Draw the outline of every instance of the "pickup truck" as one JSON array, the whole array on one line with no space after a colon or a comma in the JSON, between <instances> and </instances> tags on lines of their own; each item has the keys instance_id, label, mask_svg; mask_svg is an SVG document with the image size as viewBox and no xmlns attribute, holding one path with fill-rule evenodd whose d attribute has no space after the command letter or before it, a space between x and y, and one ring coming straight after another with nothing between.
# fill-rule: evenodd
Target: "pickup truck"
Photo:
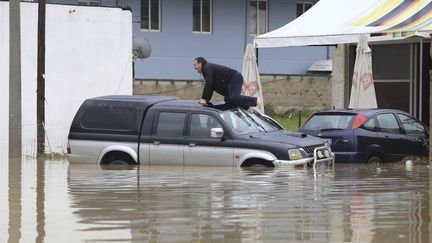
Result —
<instances>
[{"instance_id":1,"label":"pickup truck","mask_svg":"<svg viewBox=\"0 0 432 243\"><path fill-rule=\"evenodd\" d=\"M73 119L68 137L67 153L70 163L85 163L141 165L230 166L253 166L272 167L304 165L314 165L318 162L334 162L334 154L326 140L301 133L291 132L285 130L269 117L256 112L250 112L246 109L224 105L201 106L197 101L190 101L180 100L176 97L158 96L120 96L114 95L87 99L81 106Z\"/></svg>"}]
</instances>

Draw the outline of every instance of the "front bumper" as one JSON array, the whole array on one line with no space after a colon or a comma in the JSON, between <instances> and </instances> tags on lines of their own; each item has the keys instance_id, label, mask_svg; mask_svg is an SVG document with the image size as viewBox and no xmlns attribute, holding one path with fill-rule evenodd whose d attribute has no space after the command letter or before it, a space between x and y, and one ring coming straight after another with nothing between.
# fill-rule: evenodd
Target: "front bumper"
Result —
<instances>
[{"instance_id":1,"label":"front bumper","mask_svg":"<svg viewBox=\"0 0 432 243\"><path fill-rule=\"evenodd\" d=\"M315 159L313 158L302 158L304 159L294 160L277 160L273 161L274 166L277 167L291 166L306 165Z\"/></svg>"},{"instance_id":2,"label":"front bumper","mask_svg":"<svg viewBox=\"0 0 432 243\"><path fill-rule=\"evenodd\" d=\"M275 167L291 166L305 165L310 164L315 168L315 167L317 163L328 162L332 163L333 166L334 164L335 158L335 154L332 152L326 147L319 147L314 149L313 157L304 158L297 160L277 160L273 161L273 163ZM322 155L324 150L328 150L329 152L329 156L327 157L321 157L318 152L321 151L321 155Z\"/></svg>"}]
</instances>

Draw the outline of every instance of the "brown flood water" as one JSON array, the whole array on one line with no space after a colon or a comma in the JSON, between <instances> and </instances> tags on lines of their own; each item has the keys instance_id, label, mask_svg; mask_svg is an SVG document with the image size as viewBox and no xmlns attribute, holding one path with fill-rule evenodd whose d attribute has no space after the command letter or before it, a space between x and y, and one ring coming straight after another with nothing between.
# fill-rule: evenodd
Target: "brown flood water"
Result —
<instances>
[{"instance_id":1,"label":"brown flood water","mask_svg":"<svg viewBox=\"0 0 432 243\"><path fill-rule=\"evenodd\" d=\"M0 242L227 242L417 242L432 242L430 179L430 168L423 164L408 168L403 164L384 164L376 165L354 164L338 164L333 168L320 168L315 171L310 168L306 170L290 169L248 170L239 168L147 166L135 167L102 167L95 165L72 165L65 161L1 160L2 169L0 175Z\"/></svg>"}]
</instances>

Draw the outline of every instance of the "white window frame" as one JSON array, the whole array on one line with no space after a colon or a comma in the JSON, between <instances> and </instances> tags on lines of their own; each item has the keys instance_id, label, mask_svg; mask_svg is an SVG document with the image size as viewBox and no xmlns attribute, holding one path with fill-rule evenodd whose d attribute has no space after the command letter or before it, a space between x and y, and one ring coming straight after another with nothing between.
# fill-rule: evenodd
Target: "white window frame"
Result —
<instances>
[{"instance_id":1,"label":"white window frame","mask_svg":"<svg viewBox=\"0 0 432 243\"><path fill-rule=\"evenodd\" d=\"M101 6L101 0L78 0L78 5L93 6Z\"/></svg>"},{"instance_id":2,"label":"white window frame","mask_svg":"<svg viewBox=\"0 0 432 243\"><path fill-rule=\"evenodd\" d=\"M258 33L251 33L250 30L250 26L249 29L249 33L251 36L255 36L263 34L267 32L268 32L268 12L269 14L268 7L268 1L266 0L249 0L249 8L251 8L251 3L253 2L257 2L256 21L256 32ZM259 28L260 17L259 12L259 2L265 2L266 7L265 26L265 30L261 32ZM251 17L253 16L249 16L249 20L249 24L252 25L252 21ZM250 15L250 9L249 11L249 15Z\"/></svg>"},{"instance_id":3,"label":"white window frame","mask_svg":"<svg viewBox=\"0 0 432 243\"><path fill-rule=\"evenodd\" d=\"M144 28L143 28L141 24L142 20L141 7L140 10L140 27L141 31L152 32L160 32L161 30L161 0L158 0L158 21L159 25L158 29L152 29L151 24L151 19L152 15L151 14L152 10L151 6L151 0L147 0L148 2L148 11L149 11L148 15L148 19L149 27L148 29ZM143 4L143 0L140 0L140 4Z\"/></svg>"},{"instance_id":4,"label":"white window frame","mask_svg":"<svg viewBox=\"0 0 432 243\"><path fill-rule=\"evenodd\" d=\"M210 30L208 31L203 31L203 19L202 21L203 13L203 0L195 0L200 2L200 31L197 31L193 30L193 25L192 27L192 31L193 33L202 34L211 34L212 32L212 28L213 22L212 24L213 14L213 0L210 0L209 6L210 8L209 13L210 11L210 21L209 26L210 24ZM193 0L192 5L192 9L193 7L194 0Z\"/></svg>"},{"instance_id":5,"label":"white window frame","mask_svg":"<svg viewBox=\"0 0 432 243\"><path fill-rule=\"evenodd\" d=\"M300 16L306 12L305 7L306 9L306 4L310 4L312 8L315 3L314 1L300 0L296 2L296 9L297 11L297 6L298 4L302 4L302 13L296 17L299 17Z\"/></svg>"}]
</instances>

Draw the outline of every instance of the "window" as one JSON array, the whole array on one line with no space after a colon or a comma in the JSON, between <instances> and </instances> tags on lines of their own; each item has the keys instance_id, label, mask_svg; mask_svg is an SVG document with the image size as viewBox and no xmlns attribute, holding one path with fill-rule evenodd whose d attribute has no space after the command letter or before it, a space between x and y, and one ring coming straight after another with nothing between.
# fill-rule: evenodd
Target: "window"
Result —
<instances>
[{"instance_id":1,"label":"window","mask_svg":"<svg viewBox=\"0 0 432 243\"><path fill-rule=\"evenodd\" d=\"M186 113L174 112L160 112L157 126L156 130L156 134L159 135L178 136L182 136L184 128Z\"/></svg>"},{"instance_id":2,"label":"window","mask_svg":"<svg viewBox=\"0 0 432 243\"><path fill-rule=\"evenodd\" d=\"M160 0L141 0L141 19L140 21L142 30L151 31L160 31Z\"/></svg>"},{"instance_id":3,"label":"window","mask_svg":"<svg viewBox=\"0 0 432 243\"><path fill-rule=\"evenodd\" d=\"M95 6L99 6L101 5L101 1L99 0L78 0L78 5L82 5Z\"/></svg>"},{"instance_id":4,"label":"window","mask_svg":"<svg viewBox=\"0 0 432 243\"><path fill-rule=\"evenodd\" d=\"M419 135L426 134L426 132L422 124L418 122L412 118L408 116L402 114L398 114L399 119L400 119L403 126L407 134L414 135Z\"/></svg>"},{"instance_id":5,"label":"window","mask_svg":"<svg viewBox=\"0 0 432 243\"><path fill-rule=\"evenodd\" d=\"M398 124L396 118L393 114L381 114L376 116L379 124L380 129L382 132L395 133L400 133L399 125Z\"/></svg>"},{"instance_id":6,"label":"window","mask_svg":"<svg viewBox=\"0 0 432 243\"><path fill-rule=\"evenodd\" d=\"M116 0L116 6L119 7L126 9L130 9L131 7L131 1L133 0Z\"/></svg>"},{"instance_id":7,"label":"window","mask_svg":"<svg viewBox=\"0 0 432 243\"><path fill-rule=\"evenodd\" d=\"M212 19L212 0L193 0L193 32L204 33L210 33L211 31Z\"/></svg>"},{"instance_id":8,"label":"window","mask_svg":"<svg viewBox=\"0 0 432 243\"><path fill-rule=\"evenodd\" d=\"M295 16L299 17L300 16L308 10L314 5L314 2L310 1L297 1L296 8L297 6L297 15Z\"/></svg>"},{"instance_id":9,"label":"window","mask_svg":"<svg viewBox=\"0 0 432 243\"><path fill-rule=\"evenodd\" d=\"M265 0L250 0L250 34L253 35L257 35L262 34L267 32L267 1Z\"/></svg>"},{"instance_id":10,"label":"window","mask_svg":"<svg viewBox=\"0 0 432 243\"><path fill-rule=\"evenodd\" d=\"M131 131L136 130L138 122L138 116L137 118L138 111L133 107L122 107L116 106L112 104L106 103L108 104L102 104L88 108L83 115L82 124L83 127L88 129L107 130L112 130Z\"/></svg>"},{"instance_id":11,"label":"window","mask_svg":"<svg viewBox=\"0 0 432 243\"><path fill-rule=\"evenodd\" d=\"M213 117L205 114L192 114L191 121L190 130L190 134L191 136L200 137L211 137L211 129L214 128L221 128L221 126L217 120Z\"/></svg>"},{"instance_id":12,"label":"window","mask_svg":"<svg viewBox=\"0 0 432 243\"><path fill-rule=\"evenodd\" d=\"M376 119L375 118L371 118L362 125L363 128L370 131L378 131L378 127L376 123Z\"/></svg>"},{"instance_id":13,"label":"window","mask_svg":"<svg viewBox=\"0 0 432 243\"><path fill-rule=\"evenodd\" d=\"M343 129L347 129L351 127L351 124L354 119L355 115L335 114L323 114L319 115L315 115L310 118L304 125L303 128L306 130L326 130Z\"/></svg>"}]
</instances>

